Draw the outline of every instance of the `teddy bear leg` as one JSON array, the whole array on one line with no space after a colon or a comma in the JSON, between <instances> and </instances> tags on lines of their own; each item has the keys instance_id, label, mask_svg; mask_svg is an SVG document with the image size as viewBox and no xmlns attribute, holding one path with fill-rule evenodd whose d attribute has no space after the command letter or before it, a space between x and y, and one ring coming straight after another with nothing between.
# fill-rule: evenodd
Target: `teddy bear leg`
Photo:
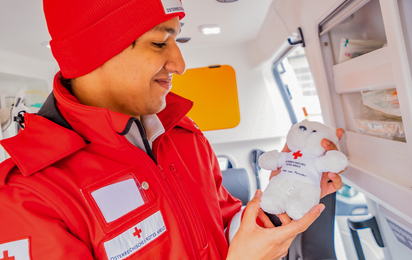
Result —
<instances>
[{"instance_id":1,"label":"teddy bear leg","mask_svg":"<svg viewBox=\"0 0 412 260\"><path fill-rule=\"evenodd\" d=\"M298 186L292 191L290 195L290 199L286 206L286 212L292 219L297 220L303 217L311 208L319 203L320 197L320 188L313 185L303 183L295 186Z\"/></svg>"},{"instance_id":2,"label":"teddy bear leg","mask_svg":"<svg viewBox=\"0 0 412 260\"><path fill-rule=\"evenodd\" d=\"M285 212L285 206L287 203L288 197L286 192L288 188L291 184L291 180L286 179L275 176L270 181L268 185L264 191L261 200L261 207L263 211L268 213L275 214L279 214Z\"/></svg>"},{"instance_id":3,"label":"teddy bear leg","mask_svg":"<svg viewBox=\"0 0 412 260\"><path fill-rule=\"evenodd\" d=\"M283 204L280 198L278 197L271 198L267 196L266 197L262 196L261 203L261 207L263 211L272 214L279 214L285 212L285 209L282 208L282 204Z\"/></svg>"}]
</instances>

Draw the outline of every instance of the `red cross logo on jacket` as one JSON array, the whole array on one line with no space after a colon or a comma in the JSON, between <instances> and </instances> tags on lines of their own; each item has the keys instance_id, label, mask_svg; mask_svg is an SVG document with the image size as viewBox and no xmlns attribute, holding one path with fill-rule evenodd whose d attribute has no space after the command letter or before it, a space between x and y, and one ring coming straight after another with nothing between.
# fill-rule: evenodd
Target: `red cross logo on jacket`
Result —
<instances>
[{"instance_id":1,"label":"red cross logo on jacket","mask_svg":"<svg viewBox=\"0 0 412 260\"><path fill-rule=\"evenodd\" d=\"M294 153L293 152L294 159L297 159L298 157L302 157L302 153L299 151L301 150L298 151Z\"/></svg>"},{"instance_id":2,"label":"red cross logo on jacket","mask_svg":"<svg viewBox=\"0 0 412 260\"><path fill-rule=\"evenodd\" d=\"M8 251L6 250L7 251L3 251L3 258L0 259L1 260L15 260L15 257L13 256L9 257L8 255Z\"/></svg>"},{"instance_id":3,"label":"red cross logo on jacket","mask_svg":"<svg viewBox=\"0 0 412 260\"><path fill-rule=\"evenodd\" d=\"M141 229L138 230L136 226L135 229L134 227L135 231L133 234L134 236L138 236L139 239L141 236L142 235L140 235L142 231Z\"/></svg>"}]
</instances>

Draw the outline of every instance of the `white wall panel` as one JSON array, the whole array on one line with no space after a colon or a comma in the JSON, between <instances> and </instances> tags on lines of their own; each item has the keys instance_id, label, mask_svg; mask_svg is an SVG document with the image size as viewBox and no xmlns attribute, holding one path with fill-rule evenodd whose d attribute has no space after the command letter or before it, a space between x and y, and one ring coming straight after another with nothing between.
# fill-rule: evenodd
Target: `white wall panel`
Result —
<instances>
[{"instance_id":1,"label":"white wall panel","mask_svg":"<svg viewBox=\"0 0 412 260\"><path fill-rule=\"evenodd\" d=\"M252 184L255 188L255 179L249 158L249 154L252 149L260 149L266 151L276 149L282 149L284 142L284 137L287 133L291 125L288 113L285 106L271 72L271 63L267 62L258 67L254 67L251 63L248 55L244 55L248 52L248 44L235 45L227 46L200 47L196 48L181 46L182 53L186 61L187 68L203 67L218 64L226 64L231 66L235 69L237 82L241 120L239 125L235 128L222 130L203 132L211 144L217 155L223 155L227 156L233 160L236 168L245 168L248 172Z\"/></svg>"},{"instance_id":2,"label":"white wall panel","mask_svg":"<svg viewBox=\"0 0 412 260\"><path fill-rule=\"evenodd\" d=\"M35 78L44 80L48 83L49 91L51 91L53 79L55 74L59 69L57 63L53 62L48 62L8 52L0 50L0 72L3 73L19 76Z\"/></svg>"}]
</instances>

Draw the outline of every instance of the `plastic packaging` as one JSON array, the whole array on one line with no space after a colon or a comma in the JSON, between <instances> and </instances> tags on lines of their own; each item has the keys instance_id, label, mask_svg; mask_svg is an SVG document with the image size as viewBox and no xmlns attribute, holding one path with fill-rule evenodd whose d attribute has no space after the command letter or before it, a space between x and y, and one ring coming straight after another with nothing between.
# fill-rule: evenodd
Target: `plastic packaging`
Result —
<instances>
[{"instance_id":1,"label":"plastic packaging","mask_svg":"<svg viewBox=\"0 0 412 260\"><path fill-rule=\"evenodd\" d=\"M401 117L384 113L381 111L376 110L364 105L361 98L360 105L360 115L356 119L356 127L358 132L361 133L383 138L406 142L404 128Z\"/></svg>"},{"instance_id":2,"label":"plastic packaging","mask_svg":"<svg viewBox=\"0 0 412 260\"><path fill-rule=\"evenodd\" d=\"M356 124L359 132L361 133L375 136L388 139L397 139L400 141L404 141L405 137L404 127L402 122L390 120L383 120L361 119L357 119Z\"/></svg>"},{"instance_id":3,"label":"plastic packaging","mask_svg":"<svg viewBox=\"0 0 412 260\"><path fill-rule=\"evenodd\" d=\"M365 91L361 93L362 101L364 105L381 112L385 114L401 117L401 113L399 105L398 97L396 89L386 89L384 90Z\"/></svg>"},{"instance_id":4,"label":"plastic packaging","mask_svg":"<svg viewBox=\"0 0 412 260\"><path fill-rule=\"evenodd\" d=\"M381 48L387 42L384 40L372 40L352 39L348 39L342 38L341 43L338 63L340 63L348 60L362 55L377 49Z\"/></svg>"}]
</instances>

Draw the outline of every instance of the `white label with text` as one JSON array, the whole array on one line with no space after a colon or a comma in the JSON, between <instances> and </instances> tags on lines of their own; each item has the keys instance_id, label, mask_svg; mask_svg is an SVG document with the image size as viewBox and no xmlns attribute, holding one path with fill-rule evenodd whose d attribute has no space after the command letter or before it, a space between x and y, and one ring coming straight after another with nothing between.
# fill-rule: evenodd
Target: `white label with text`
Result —
<instances>
[{"instance_id":1,"label":"white label with text","mask_svg":"<svg viewBox=\"0 0 412 260\"><path fill-rule=\"evenodd\" d=\"M162 3L164 8L165 14L170 14L180 12L184 12L184 9L180 1L181 0L161 0Z\"/></svg>"},{"instance_id":2,"label":"white label with text","mask_svg":"<svg viewBox=\"0 0 412 260\"><path fill-rule=\"evenodd\" d=\"M108 259L111 260L121 260L126 258L143 248L147 245L155 240L162 234L166 231L166 229L161 212L159 211L152 215L127 230L114 238L108 241L104 242L104 245Z\"/></svg>"}]
</instances>

